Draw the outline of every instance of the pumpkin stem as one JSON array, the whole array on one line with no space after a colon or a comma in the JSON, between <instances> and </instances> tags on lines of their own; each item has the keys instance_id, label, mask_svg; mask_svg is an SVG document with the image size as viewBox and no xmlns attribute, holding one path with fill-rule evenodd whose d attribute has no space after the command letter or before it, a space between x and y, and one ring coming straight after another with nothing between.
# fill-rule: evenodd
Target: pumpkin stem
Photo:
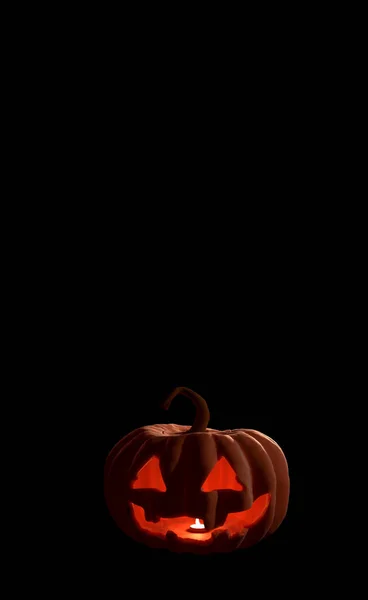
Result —
<instances>
[{"instance_id":1,"label":"pumpkin stem","mask_svg":"<svg viewBox=\"0 0 368 600\"><path fill-rule=\"evenodd\" d=\"M190 389L185 387L176 387L172 392L165 401L162 406L164 409L168 410L170 406L172 401L176 396L180 394L190 399L191 399L197 410L195 419L194 423L192 427L187 433L201 432L205 432L209 422L210 418L210 413L206 402L203 397L198 394Z\"/></svg>"}]
</instances>

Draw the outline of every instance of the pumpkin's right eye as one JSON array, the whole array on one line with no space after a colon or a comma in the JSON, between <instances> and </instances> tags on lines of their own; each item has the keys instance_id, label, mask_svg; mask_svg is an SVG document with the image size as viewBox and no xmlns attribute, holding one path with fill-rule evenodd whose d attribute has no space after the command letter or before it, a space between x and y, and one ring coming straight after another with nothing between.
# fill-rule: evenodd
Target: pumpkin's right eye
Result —
<instances>
[{"instance_id":1,"label":"pumpkin's right eye","mask_svg":"<svg viewBox=\"0 0 368 600\"><path fill-rule=\"evenodd\" d=\"M237 491L241 491L244 489L242 484L238 481L234 470L223 456L216 464L201 488L203 492L209 492L224 489L229 489Z\"/></svg>"}]
</instances>

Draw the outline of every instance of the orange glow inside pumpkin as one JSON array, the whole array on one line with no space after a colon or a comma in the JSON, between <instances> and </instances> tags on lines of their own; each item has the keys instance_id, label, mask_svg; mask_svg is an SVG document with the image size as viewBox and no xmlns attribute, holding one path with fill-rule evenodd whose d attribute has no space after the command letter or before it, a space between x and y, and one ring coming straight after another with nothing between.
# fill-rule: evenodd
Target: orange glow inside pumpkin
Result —
<instances>
[{"instance_id":1,"label":"orange glow inside pumpkin","mask_svg":"<svg viewBox=\"0 0 368 600\"><path fill-rule=\"evenodd\" d=\"M190 530L193 531L200 531L204 529L205 529L205 527L204 523L199 520L201 519L196 518L195 523L192 523L190 527Z\"/></svg>"},{"instance_id":2,"label":"orange glow inside pumpkin","mask_svg":"<svg viewBox=\"0 0 368 600\"><path fill-rule=\"evenodd\" d=\"M220 527L209 532L203 529L203 523L198 518L193 524L193 518L184 516L176 518L161 518L159 522L155 523L146 520L144 510L141 506L131 503L135 520L142 530L164 537L168 531L173 531L182 539L188 539L204 542L210 540L214 532L227 530L231 536L238 534L243 530L256 525L266 514L272 496L266 493L256 499L250 509L235 513L229 513L224 524ZM217 463L202 486L202 492L209 492L214 490L227 489L242 491L243 487L237 479L234 470L223 456ZM142 468L139 472L136 479L132 484L132 489L155 489L162 492L167 491L161 472L158 458L154 455Z\"/></svg>"},{"instance_id":3,"label":"orange glow inside pumpkin","mask_svg":"<svg viewBox=\"0 0 368 600\"><path fill-rule=\"evenodd\" d=\"M229 489L237 491L243 491L243 486L237 479L235 472L223 456L216 464L204 483L202 487L202 492L209 492L221 489ZM132 485L133 489L146 489L150 488L165 492L167 489L162 477L158 458L154 455L143 467L139 472L136 479Z\"/></svg>"},{"instance_id":4,"label":"orange glow inside pumpkin","mask_svg":"<svg viewBox=\"0 0 368 600\"><path fill-rule=\"evenodd\" d=\"M159 463L159 459L154 455L143 467L139 472L136 480L133 482L132 487L134 489L142 489L147 488L156 489L163 492L168 491L162 477Z\"/></svg>"},{"instance_id":5,"label":"orange glow inside pumpkin","mask_svg":"<svg viewBox=\"0 0 368 600\"><path fill-rule=\"evenodd\" d=\"M209 492L221 489L231 489L237 491L242 491L244 486L237 480L235 472L227 461L223 456L215 465L202 487L202 491Z\"/></svg>"},{"instance_id":6,"label":"orange glow inside pumpkin","mask_svg":"<svg viewBox=\"0 0 368 600\"><path fill-rule=\"evenodd\" d=\"M231 536L238 534L243 530L253 526L263 518L270 504L271 494L265 494L257 498L250 509L236 513L229 513L224 524L220 527L209 532L192 533L190 528L194 520L190 517L166 518L161 518L157 524L146 520L143 508L132 503L134 517L141 529L160 536L166 536L167 531L173 531L182 539L190 539L200 541L205 541L210 540L214 532L227 530Z\"/></svg>"}]
</instances>

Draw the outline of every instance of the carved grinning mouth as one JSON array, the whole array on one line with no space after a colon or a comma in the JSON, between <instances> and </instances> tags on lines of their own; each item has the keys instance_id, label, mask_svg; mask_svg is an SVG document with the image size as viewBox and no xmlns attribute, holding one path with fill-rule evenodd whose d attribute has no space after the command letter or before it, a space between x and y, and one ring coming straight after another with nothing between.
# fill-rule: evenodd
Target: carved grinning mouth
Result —
<instances>
[{"instance_id":1,"label":"carved grinning mouth","mask_svg":"<svg viewBox=\"0 0 368 600\"><path fill-rule=\"evenodd\" d=\"M249 510L233 513L229 513L223 525L210 531L196 532L191 531L190 527L194 522L193 517L161 518L158 522L146 521L145 514L143 507L130 503L136 523L139 525L140 529L161 537L168 535L176 536L182 539L194 540L198 542L205 542L213 538L215 539L220 532L227 531L231 537L245 533L245 530L255 526L265 515L268 509L271 499L271 495L267 492L256 499Z\"/></svg>"}]
</instances>

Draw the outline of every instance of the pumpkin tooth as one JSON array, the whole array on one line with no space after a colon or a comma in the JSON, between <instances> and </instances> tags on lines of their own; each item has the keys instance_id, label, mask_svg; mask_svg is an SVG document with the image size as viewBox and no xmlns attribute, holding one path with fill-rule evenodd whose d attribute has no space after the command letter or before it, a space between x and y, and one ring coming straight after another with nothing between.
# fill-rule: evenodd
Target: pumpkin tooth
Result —
<instances>
[{"instance_id":1,"label":"pumpkin tooth","mask_svg":"<svg viewBox=\"0 0 368 600\"><path fill-rule=\"evenodd\" d=\"M213 528L215 524L213 516L211 517L207 517L205 516L203 520L205 527L208 531L211 531Z\"/></svg>"},{"instance_id":2,"label":"pumpkin tooth","mask_svg":"<svg viewBox=\"0 0 368 600\"><path fill-rule=\"evenodd\" d=\"M174 532L171 530L169 530L166 534L166 539L169 540L176 540L178 539L178 535Z\"/></svg>"},{"instance_id":3,"label":"pumpkin tooth","mask_svg":"<svg viewBox=\"0 0 368 600\"><path fill-rule=\"evenodd\" d=\"M230 534L230 538L233 542L238 543L242 542L244 539L247 530L243 529L243 530L234 534Z\"/></svg>"},{"instance_id":4,"label":"pumpkin tooth","mask_svg":"<svg viewBox=\"0 0 368 600\"><path fill-rule=\"evenodd\" d=\"M145 516L146 520L151 522L155 522L155 518L153 514L150 510L145 510Z\"/></svg>"},{"instance_id":5,"label":"pumpkin tooth","mask_svg":"<svg viewBox=\"0 0 368 600\"><path fill-rule=\"evenodd\" d=\"M222 540L229 540L230 538L230 534L228 530L217 530L212 533L212 540L221 543Z\"/></svg>"}]
</instances>

